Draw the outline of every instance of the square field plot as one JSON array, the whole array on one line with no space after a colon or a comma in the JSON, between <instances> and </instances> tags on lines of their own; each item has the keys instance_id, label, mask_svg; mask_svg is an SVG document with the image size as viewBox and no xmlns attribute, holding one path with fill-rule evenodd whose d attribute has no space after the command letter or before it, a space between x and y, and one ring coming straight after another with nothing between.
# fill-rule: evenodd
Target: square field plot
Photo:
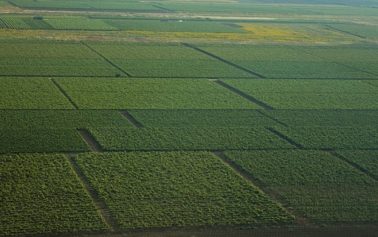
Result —
<instances>
[{"instance_id":1,"label":"square field plot","mask_svg":"<svg viewBox=\"0 0 378 237\"><path fill-rule=\"evenodd\" d=\"M122 72L121 72L84 45L79 43L43 41L20 41L12 42L6 41L0 43L0 75L5 76L15 75L20 76L109 76L122 75Z\"/></svg>"},{"instance_id":2,"label":"square field plot","mask_svg":"<svg viewBox=\"0 0 378 237\"><path fill-rule=\"evenodd\" d=\"M298 143L303 145L305 148L324 149L378 149L378 127L377 126L373 127L308 127L282 128L278 129L283 133Z\"/></svg>"},{"instance_id":3,"label":"square field plot","mask_svg":"<svg viewBox=\"0 0 378 237\"><path fill-rule=\"evenodd\" d=\"M317 79L338 78L342 79L349 78L375 78L372 74L363 70L353 67L342 65L341 61L331 58L321 57L324 53L316 51L317 55L312 55L306 51L307 49L318 50L308 47L273 46L242 46L232 45L228 46L222 45L220 46L202 46L200 48L243 67L260 74L268 78L310 78Z\"/></svg>"},{"instance_id":4,"label":"square field plot","mask_svg":"<svg viewBox=\"0 0 378 237\"><path fill-rule=\"evenodd\" d=\"M247 225L270 225L291 223L292 217L281 206L271 200L257 188L243 179L231 169L223 164L221 160L210 153L201 152L197 153L189 152L148 153L144 152L136 153L124 153L82 154L77 157L77 162L91 183L109 208L116 221L122 229L134 229L160 227Z\"/></svg>"},{"instance_id":5,"label":"square field plot","mask_svg":"<svg viewBox=\"0 0 378 237\"><path fill-rule=\"evenodd\" d=\"M62 233L76 231L98 231L107 229L106 225L98 214L93 203L75 174L69 163L63 155L54 155L31 154L27 155L4 155L0 156L0 172L1 176L0 189L1 202L0 227L0 235L5 236L35 234Z\"/></svg>"},{"instance_id":6,"label":"square field plot","mask_svg":"<svg viewBox=\"0 0 378 237\"><path fill-rule=\"evenodd\" d=\"M159 45L149 44L120 44L90 43L92 47L114 63L133 76L138 77L190 77L194 78L199 77L254 77L250 74L193 49L182 45L173 45L163 44Z\"/></svg>"},{"instance_id":7,"label":"square field plot","mask_svg":"<svg viewBox=\"0 0 378 237\"><path fill-rule=\"evenodd\" d=\"M57 79L57 81L78 106L81 109L233 109L231 108L239 109L258 108L256 105L211 81L195 79L106 79L82 78L79 79L69 78Z\"/></svg>"},{"instance_id":8,"label":"square field plot","mask_svg":"<svg viewBox=\"0 0 378 237\"><path fill-rule=\"evenodd\" d=\"M54 84L51 80L47 79L37 78L0 78L0 109L72 109L74 108L70 103Z\"/></svg>"},{"instance_id":9,"label":"square field plot","mask_svg":"<svg viewBox=\"0 0 378 237\"><path fill-rule=\"evenodd\" d=\"M239 149L266 149L289 148L293 148L293 146L275 135L268 130L260 127L254 128L189 128L142 128L138 129L134 128L127 129L121 128L113 128L93 129L92 131L97 141L107 150L216 150Z\"/></svg>"},{"instance_id":10,"label":"square field plot","mask_svg":"<svg viewBox=\"0 0 378 237\"><path fill-rule=\"evenodd\" d=\"M257 110L236 110L228 109L226 110L131 110L129 111L136 120L142 123L144 127L153 127L157 128L162 127L199 127L210 128L239 127L245 127L274 126L280 124L266 117Z\"/></svg>"},{"instance_id":11,"label":"square field plot","mask_svg":"<svg viewBox=\"0 0 378 237\"><path fill-rule=\"evenodd\" d=\"M223 80L228 84L254 97L259 100L264 102L277 109L378 109L378 88L363 81L353 80L297 80Z\"/></svg>"},{"instance_id":12,"label":"square field plot","mask_svg":"<svg viewBox=\"0 0 378 237\"><path fill-rule=\"evenodd\" d=\"M378 220L378 182L353 167L347 163L325 152L317 151L296 151L275 151L227 152L226 155L238 166L260 181L279 195L284 203L299 215L318 223L351 223L355 224L360 223L376 223Z\"/></svg>"}]
</instances>

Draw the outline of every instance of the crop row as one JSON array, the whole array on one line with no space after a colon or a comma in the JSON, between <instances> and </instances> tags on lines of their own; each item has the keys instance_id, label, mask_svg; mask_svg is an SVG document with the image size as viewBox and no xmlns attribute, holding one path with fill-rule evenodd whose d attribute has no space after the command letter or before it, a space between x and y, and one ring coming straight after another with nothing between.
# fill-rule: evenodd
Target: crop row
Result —
<instances>
[{"instance_id":1,"label":"crop row","mask_svg":"<svg viewBox=\"0 0 378 237\"><path fill-rule=\"evenodd\" d=\"M40 154L36 155L29 154L27 155L4 155L0 156L0 171L1 175L0 190L1 201L0 230L0 236L5 236L31 234L54 233L86 231L98 231L107 229L107 227L97 212L89 196L86 192L64 156L62 155L44 155Z\"/></svg>"},{"instance_id":2,"label":"crop row","mask_svg":"<svg viewBox=\"0 0 378 237\"><path fill-rule=\"evenodd\" d=\"M274 190L284 201L286 205L293 209L298 215L306 217L318 223L376 223L378 220L378 194L378 182L344 162L334 157L327 153L319 151L262 151L240 152L234 151L226 153L228 157L245 171L260 181L270 189Z\"/></svg>"}]
</instances>

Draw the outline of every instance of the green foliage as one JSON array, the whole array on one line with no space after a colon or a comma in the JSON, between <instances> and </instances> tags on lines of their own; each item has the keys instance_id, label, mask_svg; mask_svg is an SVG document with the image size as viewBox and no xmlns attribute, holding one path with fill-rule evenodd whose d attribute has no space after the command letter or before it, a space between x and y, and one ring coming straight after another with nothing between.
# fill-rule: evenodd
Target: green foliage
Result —
<instances>
[{"instance_id":1,"label":"green foliage","mask_svg":"<svg viewBox=\"0 0 378 237\"><path fill-rule=\"evenodd\" d=\"M28 29L32 27L26 23L23 19L19 17L7 16L1 16L0 19L0 23L1 21L3 25L5 25L4 29L5 28L14 29Z\"/></svg>"},{"instance_id":2,"label":"green foliage","mask_svg":"<svg viewBox=\"0 0 378 237\"><path fill-rule=\"evenodd\" d=\"M301 80L224 80L229 84L239 89L276 108L283 109L378 109L378 98L377 89L370 85L361 81L353 80Z\"/></svg>"},{"instance_id":3,"label":"green foliage","mask_svg":"<svg viewBox=\"0 0 378 237\"><path fill-rule=\"evenodd\" d=\"M291 223L292 219L290 215L255 187L236 174L212 154L203 152L135 153L122 153L82 154L78 156L77 161L83 171L100 195L105 201L111 212L122 229L130 229L160 227L244 225L270 225Z\"/></svg>"},{"instance_id":4,"label":"green foliage","mask_svg":"<svg viewBox=\"0 0 378 237\"><path fill-rule=\"evenodd\" d=\"M51 81L47 79L39 78L0 78L0 108L3 109L71 109L73 108L69 101L65 98Z\"/></svg>"},{"instance_id":5,"label":"green foliage","mask_svg":"<svg viewBox=\"0 0 378 237\"><path fill-rule=\"evenodd\" d=\"M377 125L378 117L378 110L272 110L263 112L292 127L300 126L321 127L371 127Z\"/></svg>"},{"instance_id":6,"label":"green foliage","mask_svg":"<svg viewBox=\"0 0 378 237\"><path fill-rule=\"evenodd\" d=\"M131 128L127 129L121 128L101 128L91 130L99 143L107 150L216 150L239 149L245 149L292 148L292 145L282 140L270 132L266 129L260 127L252 128L192 128Z\"/></svg>"},{"instance_id":7,"label":"green foliage","mask_svg":"<svg viewBox=\"0 0 378 237\"><path fill-rule=\"evenodd\" d=\"M378 183L363 173L358 171L346 163L324 152L318 151L295 151L273 151L227 152L226 154L240 167L265 184L268 188L273 190L279 194L284 202L298 213L313 220L313 221L323 223L375 223L378 219Z\"/></svg>"},{"instance_id":8,"label":"green foliage","mask_svg":"<svg viewBox=\"0 0 378 237\"><path fill-rule=\"evenodd\" d=\"M252 45L244 46L230 45L226 46L222 45L214 45L210 46L203 46L201 48L234 63L245 67L251 70L261 74L269 78L311 78L315 79L330 78L341 78L339 79L351 78L355 79L360 78L375 78L370 72L364 72L363 68L359 69L359 65L352 67L343 65L341 60L336 60L325 56L329 49L333 49L339 51L344 51L354 53L347 48L339 46L327 47L309 47L299 46L295 47L281 46L256 46ZM368 53L362 50L358 50L358 53L363 56ZM331 53L329 55L338 55Z\"/></svg>"},{"instance_id":9,"label":"green foliage","mask_svg":"<svg viewBox=\"0 0 378 237\"><path fill-rule=\"evenodd\" d=\"M47 17L46 16L45 21L49 24L55 29L64 30L113 30L117 29L107 24L103 21L98 19L91 19L86 17L82 17L70 16L69 17L65 16L66 17Z\"/></svg>"},{"instance_id":10,"label":"green foliage","mask_svg":"<svg viewBox=\"0 0 378 237\"><path fill-rule=\"evenodd\" d=\"M69 163L63 155L53 155L29 154L27 155L4 155L0 156L0 197L1 214L0 217L0 236L4 236L30 234L43 234L58 233L84 231L96 231L108 229L107 227L97 212L90 198L86 193L77 177L71 168Z\"/></svg>"},{"instance_id":11,"label":"green foliage","mask_svg":"<svg viewBox=\"0 0 378 237\"><path fill-rule=\"evenodd\" d=\"M378 178L378 151L374 150L368 150L364 151L338 151L338 154L339 153L348 160L358 165L373 175Z\"/></svg>"},{"instance_id":12,"label":"green foliage","mask_svg":"<svg viewBox=\"0 0 378 237\"><path fill-rule=\"evenodd\" d=\"M35 152L64 152L85 151L89 151L88 147L76 130L72 129L31 129L0 129L0 141L1 145L0 149L0 153L17 153L24 152L22 153Z\"/></svg>"},{"instance_id":13,"label":"green foliage","mask_svg":"<svg viewBox=\"0 0 378 237\"><path fill-rule=\"evenodd\" d=\"M378 149L378 126L372 127L298 127L300 126L294 128L280 129L284 134L293 139L298 143L302 144L305 148L340 149Z\"/></svg>"},{"instance_id":14,"label":"green foliage","mask_svg":"<svg viewBox=\"0 0 378 237\"><path fill-rule=\"evenodd\" d=\"M244 72L234 67L212 58L202 53L181 45L155 44L144 44L138 43L118 44L90 43L90 45L111 61L132 75L138 77L212 77L252 77L249 73Z\"/></svg>"},{"instance_id":15,"label":"green foliage","mask_svg":"<svg viewBox=\"0 0 378 237\"><path fill-rule=\"evenodd\" d=\"M77 43L46 41L7 41L0 44L0 51L2 52L0 56L0 75L4 76L8 75L31 76L111 76L122 73L84 45Z\"/></svg>"},{"instance_id":16,"label":"green foliage","mask_svg":"<svg viewBox=\"0 0 378 237\"><path fill-rule=\"evenodd\" d=\"M66 78L62 79L57 79L58 82L81 109L178 109L208 109L257 108L257 106L239 96L216 84L207 80L185 79L127 79L121 78L117 79L83 78L79 80L72 78Z\"/></svg>"},{"instance_id":17,"label":"green foliage","mask_svg":"<svg viewBox=\"0 0 378 237\"><path fill-rule=\"evenodd\" d=\"M4 110L0 111L0 129L71 129L105 127L128 127L132 125L118 111L100 110Z\"/></svg>"},{"instance_id":18,"label":"green foliage","mask_svg":"<svg viewBox=\"0 0 378 237\"><path fill-rule=\"evenodd\" d=\"M234 110L229 109L225 110L133 110L129 111L137 121L141 122L146 127L202 127L206 128L219 127L245 127L268 126L278 125L275 121L271 120L255 110Z\"/></svg>"}]
</instances>

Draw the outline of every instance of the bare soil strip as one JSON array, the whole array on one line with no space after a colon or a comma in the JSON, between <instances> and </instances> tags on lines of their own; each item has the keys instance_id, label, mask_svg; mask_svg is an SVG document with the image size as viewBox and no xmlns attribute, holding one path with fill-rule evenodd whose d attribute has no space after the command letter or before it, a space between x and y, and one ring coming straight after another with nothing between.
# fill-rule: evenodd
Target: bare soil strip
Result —
<instances>
[{"instance_id":1,"label":"bare soil strip","mask_svg":"<svg viewBox=\"0 0 378 237\"><path fill-rule=\"evenodd\" d=\"M77 129L77 130L85 142L86 142L93 152L103 152L103 148L101 146L93 136L87 129Z\"/></svg>"},{"instance_id":2,"label":"bare soil strip","mask_svg":"<svg viewBox=\"0 0 378 237\"><path fill-rule=\"evenodd\" d=\"M87 178L81 170L74 158L76 156L71 154L66 156L71 166L81 183L85 190L92 200L99 214L102 218L111 231L118 231L118 225L117 223L111 215L107 206L104 201L100 198L97 192L92 186Z\"/></svg>"},{"instance_id":3,"label":"bare soil strip","mask_svg":"<svg viewBox=\"0 0 378 237\"><path fill-rule=\"evenodd\" d=\"M265 78L265 76L264 76L246 68L231 62L218 56L206 51L195 46L187 43L182 43L182 45L187 46L185 47L191 48L197 51L207 55L222 62L232 66L238 69L246 72L250 74L258 77L259 78Z\"/></svg>"},{"instance_id":4,"label":"bare soil strip","mask_svg":"<svg viewBox=\"0 0 378 237\"><path fill-rule=\"evenodd\" d=\"M243 92L236 88L231 86L224 82L220 80L214 80L212 81L227 89L252 102L267 110L271 110L275 109L271 106L262 101L259 100Z\"/></svg>"},{"instance_id":5,"label":"bare soil strip","mask_svg":"<svg viewBox=\"0 0 378 237\"><path fill-rule=\"evenodd\" d=\"M283 134L273 128L270 127L266 129L268 130L280 138L284 140L297 148L302 149L304 148L303 145L300 144L296 142L290 138Z\"/></svg>"},{"instance_id":6,"label":"bare soil strip","mask_svg":"<svg viewBox=\"0 0 378 237\"><path fill-rule=\"evenodd\" d=\"M138 128L142 128L143 126L140 122L133 117L129 112L125 110L126 111L120 111L120 112L134 127Z\"/></svg>"},{"instance_id":7,"label":"bare soil strip","mask_svg":"<svg viewBox=\"0 0 378 237\"><path fill-rule=\"evenodd\" d=\"M297 224L304 225L311 225L306 218L303 217L297 213L293 213L292 209L286 205L283 201L284 199L281 195L270 188L267 185L257 178L253 176L248 172L246 171L240 166L227 157L222 151L214 151L213 154L222 160L224 164L228 166L232 169L239 175L243 178L251 183L272 198L275 202L280 204L284 207L286 211L295 217L296 221Z\"/></svg>"},{"instance_id":8,"label":"bare soil strip","mask_svg":"<svg viewBox=\"0 0 378 237\"><path fill-rule=\"evenodd\" d=\"M377 181L378 181L378 177L356 163L353 162L347 159L342 155L333 150L326 150L328 153L337 158L347 163L356 169L364 173L371 178Z\"/></svg>"},{"instance_id":9,"label":"bare soil strip","mask_svg":"<svg viewBox=\"0 0 378 237\"><path fill-rule=\"evenodd\" d=\"M81 43L93 52L95 53L111 65L129 77L132 77L132 75L114 63L103 55L87 44L85 42L81 41Z\"/></svg>"},{"instance_id":10,"label":"bare soil strip","mask_svg":"<svg viewBox=\"0 0 378 237\"><path fill-rule=\"evenodd\" d=\"M266 114L261 110L256 110L257 112L270 119L283 126L288 127L288 125L286 123L282 122L281 121L277 119L272 116Z\"/></svg>"},{"instance_id":11,"label":"bare soil strip","mask_svg":"<svg viewBox=\"0 0 378 237\"><path fill-rule=\"evenodd\" d=\"M59 84L60 83L57 83L54 79L50 78L51 81L58 89L66 98L71 104L75 109L79 109L78 105L72 100L72 99Z\"/></svg>"}]
</instances>

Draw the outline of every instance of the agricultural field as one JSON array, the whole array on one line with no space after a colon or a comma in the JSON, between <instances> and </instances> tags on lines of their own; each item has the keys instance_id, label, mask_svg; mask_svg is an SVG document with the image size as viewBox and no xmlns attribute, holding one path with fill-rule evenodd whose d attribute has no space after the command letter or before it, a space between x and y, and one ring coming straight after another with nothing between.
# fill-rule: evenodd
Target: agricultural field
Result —
<instances>
[{"instance_id":1,"label":"agricultural field","mask_svg":"<svg viewBox=\"0 0 378 237\"><path fill-rule=\"evenodd\" d=\"M191 1L173 0L67 0L0 0L0 237L109 237L113 236L196 237L260 236L331 237L337 236L376 237L378 232L378 6L378 0L195 0Z\"/></svg>"},{"instance_id":2,"label":"agricultural field","mask_svg":"<svg viewBox=\"0 0 378 237\"><path fill-rule=\"evenodd\" d=\"M92 184L99 192L100 197L103 198L121 229L147 228L151 227L225 225L233 224L238 225L252 224L257 225L291 223L294 218L279 205L270 199L256 187L245 181L213 155L205 152L175 152L161 153L157 152L145 153L126 153L83 154L77 157L77 162Z\"/></svg>"},{"instance_id":3,"label":"agricultural field","mask_svg":"<svg viewBox=\"0 0 378 237\"><path fill-rule=\"evenodd\" d=\"M97 212L93 203L73 171L70 164L64 155L59 155L26 154L22 155L0 155L0 169L2 182L0 183L1 207L0 224L1 222L0 235L2 236L24 234L55 233L63 233L69 231L103 231L108 229L105 223Z\"/></svg>"},{"instance_id":4,"label":"agricultural field","mask_svg":"<svg viewBox=\"0 0 378 237\"><path fill-rule=\"evenodd\" d=\"M226 153L230 160L254 177L259 180L270 189L277 193L285 204L295 210L298 215L304 216L318 223L340 222L341 223L355 222L366 223L375 223L378 217L377 192L377 181L327 153L320 151L259 151L245 152L233 151Z\"/></svg>"}]
</instances>

